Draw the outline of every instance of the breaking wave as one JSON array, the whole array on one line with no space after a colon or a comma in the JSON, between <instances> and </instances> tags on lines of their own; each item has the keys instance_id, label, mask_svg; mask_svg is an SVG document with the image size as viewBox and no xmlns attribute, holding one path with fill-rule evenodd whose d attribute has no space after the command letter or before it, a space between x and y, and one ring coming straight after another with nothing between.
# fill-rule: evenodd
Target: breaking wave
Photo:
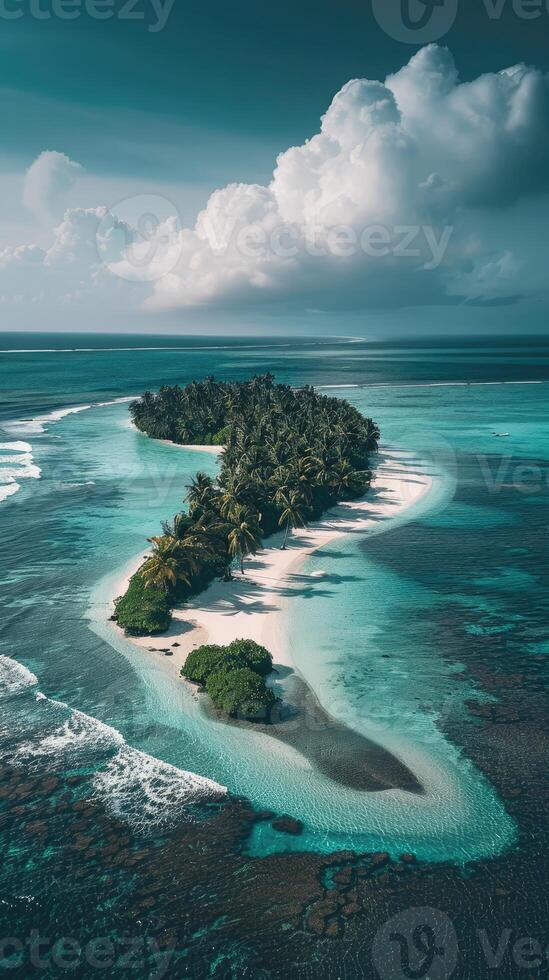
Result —
<instances>
[{"instance_id":1,"label":"breaking wave","mask_svg":"<svg viewBox=\"0 0 549 980\"><path fill-rule=\"evenodd\" d=\"M32 452L33 448L29 442L21 440L0 443L0 503L17 493L21 488L20 479L40 479L42 469L34 463ZM28 419L13 420L3 423L2 428L9 434L30 436L29 435L46 433L48 426L60 421L67 416L95 408L133 401L135 396L124 396L116 399L57 409L45 414ZM90 484L66 484L74 487L89 485Z\"/></svg>"},{"instance_id":2,"label":"breaking wave","mask_svg":"<svg viewBox=\"0 0 549 980\"><path fill-rule=\"evenodd\" d=\"M32 452L32 446L26 442L18 440L16 441L0 443L0 502L15 494L20 488L20 479L40 479L41 470L34 462Z\"/></svg>"},{"instance_id":3,"label":"breaking wave","mask_svg":"<svg viewBox=\"0 0 549 980\"><path fill-rule=\"evenodd\" d=\"M49 413L28 419L22 419L4 423L3 428L10 433L16 433L41 434L46 431L46 426L55 423L72 414L76 414L93 408L102 407L133 401L136 396L124 396L112 400L96 402L62 408L54 410Z\"/></svg>"},{"instance_id":4,"label":"breaking wave","mask_svg":"<svg viewBox=\"0 0 549 980\"><path fill-rule=\"evenodd\" d=\"M11 658L0 654L0 700L20 692L26 689L37 686L38 682L37 677L21 664Z\"/></svg>"},{"instance_id":5,"label":"breaking wave","mask_svg":"<svg viewBox=\"0 0 549 980\"><path fill-rule=\"evenodd\" d=\"M211 801L226 795L226 789L215 782L156 759L140 751L125 745L108 764L104 769L96 774L93 781L97 795L106 802L114 816L129 822L135 827L163 826L179 822L181 811L187 804Z\"/></svg>"},{"instance_id":6,"label":"breaking wave","mask_svg":"<svg viewBox=\"0 0 549 980\"><path fill-rule=\"evenodd\" d=\"M112 814L135 829L147 830L171 825L191 817L185 808L198 803L219 800L227 794L226 788L211 780L161 761L129 745L121 733L109 725L62 702L49 698L37 690L38 680L29 670L10 657L0 655L0 701L4 702L17 697L26 700L17 704L17 724L8 723L0 728L0 759L11 766L30 772L47 770L53 772L96 769L92 779L93 797L103 803Z\"/></svg>"}]
</instances>

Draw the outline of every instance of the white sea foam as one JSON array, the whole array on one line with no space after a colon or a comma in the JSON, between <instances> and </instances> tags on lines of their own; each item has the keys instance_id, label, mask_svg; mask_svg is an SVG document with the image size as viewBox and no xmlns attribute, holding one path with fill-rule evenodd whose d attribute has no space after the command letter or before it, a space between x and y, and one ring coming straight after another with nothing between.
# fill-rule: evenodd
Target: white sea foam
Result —
<instances>
[{"instance_id":1,"label":"white sea foam","mask_svg":"<svg viewBox=\"0 0 549 980\"><path fill-rule=\"evenodd\" d=\"M92 408L109 406L121 403L130 402L134 400L136 396L124 396L110 400L97 402L57 409L46 414L37 416L30 419L15 420L4 424L3 428L8 432L19 433L17 432L40 434L46 431L46 426L57 422L70 415L79 413L88 410Z\"/></svg>"},{"instance_id":2,"label":"white sea foam","mask_svg":"<svg viewBox=\"0 0 549 980\"><path fill-rule=\"evenodd\" d=\"M0 443L0 450L11 450L11 454L5 455L0 454L0 502L14 495L21 487L19 480L24 479L40 479L42 469L33 462L32 447L29 443L21 441Z\"/></svg>"},{"instance_id":3,"label":"white sea foam","mask_svg":"<svg viewBox=\"0 0 549 980\"><path fill-rule=\"evenodd\" d=\"M549 382L544 380L519 380L515 381L472 381L432 382L418 383L414 382L406 383L395 382L379 383L345 384L319 385L315 387L319 390L353 388L393 388L397 389L404 388L458 387L496 386L505 385L546 384Z\"/></svg>"},{"instance_id":4,"label":"white sea foam","mask_svg":"<svg viewBox=\"0 0 549 980\"><path fill-rule=\"evenodd\" d=\"M49 423L54 423L69 415L77 413L91 408L91 405L86 404L81 406L76 406L68 408L55 410L48 414L29 419L17 420L9 422L4 425L5 430L9 432L19 432L31 434L37 434L45 432L45 425Z\"/></svg>"},{"instance_id":5,"label":"white sea foam","mask_svg":"<svg viewBox=\"0 0 549 980\"><path fill-rule=\"evenodd\" d=\"M9 450L19 452L24 452L24 453L32 451L32 446L28 442L20 441L11 441L13 442L0 443L0 450Z\"/></svg>"},{"instance_id":6,"label":"white sea foam","mask_svg":"<svg viewBox=\"0 0 549 980\"><path fill-rule=\"evenodd\" d=\"M10 758L11 763L29 769L42 768L46 761L50 767L65 769L69 767L90 767L100 765L106 754L115 753L94 776L92 782L94 796L102 801L113 814L136 827L147 827L163 825L182 817L182 808L187 804L210 799L218 799L226 793L226 789L211 780L177 768L128 745L121 733L111 726L78 710L72 710L70 716L51 732L40 738L22 743ZM49 704L67 710L67 705L47 699Z\"/></svg>"},{"instance_id":7,"label":"white sea foam","mask_svg":"<svg viewBox=\"0 0 549 980\"><path fill-rule=\"evenodd\" d=\"M16 478L30 478L39 479L41 470L33 461L32 453L26 453L19 456L0 456L0 480L5 480L9 481Z\"/></svg>"},{"instance_id":8,"label":"white sea foam","mask_svg":"<svg viewBox=\"0 0 549 980\"><path fill-rule=\"evenodd\" d=\"M17 661L4 655L0 655L0 698L10 696L30 687L38 685L38 679L30 671Z\"/></svg>"},{"instance_id":9,"label":"white sea foam","mask_svg":"<svg viewBox=\"0 0 549 980\"><path fill-rule=\"evenodd\" d=\"M126 352L145 351L168 351L229 350L233 351L248 350L256 350L291 347L291 343L281 344L253 345L241 345L237 347L230 345L178 346L149 346L78 348L68 348L8 349L0 349L0 354L57 353L82 353ZM316 346L316 343L304 344L301 346Z\"/></svg>"},{"instance_id":10,"label":"white sea foam","mask_svg":"<svg viewBox=\"0 0 549 980\"><path fill-rule=\"evenodd\" d=\"M103 770L96 774L93 781L95 791L114 815L129 822L133 826L147 828L163 826L181 820L182 808L189 804L222 798L227 792L226 788L211 780L177 768L126 745L116 755Z\"/></svg>"},{"instance_id":11,"label":"white sea foam","mask_svg":"<svg viewBox=\"0 0 549 980\"><path fill-rule=\"evenodd\" d=\"M149 829L182 820L186 805L209 800L218 800L227 794L226 788L209 779L178 768L131 747L117 729L62 702L47 698L41 691L34 691L34 702L43 706L31 738L27 727L24 740L18 742L16 727L9 718L1 733L5 748L2 757L12 765L26 770L43 769L95 768L101 766L92 779L94 797L102 801L113 814L136 828ZM38 680L27 668L11 658L0 654L0 699L14 696L37 686ZM42 716L49 727L43 728Z\"/></svg>"},{"instance_id":12,"label":"white sea foam","mask_svg":"<svg viewBox=\"0 0 549 980\"><path fill-rule=\"evenodd\" d=\"M21 455L0 456L0 502L15 494L21 487L19 480L27 478L40 479L41 469L33 461L31 444L22 440L0 443L0 450L10 450ZM103 407L133 401L136 396L123 396L115 399L53 410L52 412L29 419L15 420L3 424L4 430L9 433L30 435L44 433L48 425L55 424L67 416L98 407ZM86 483L67 484L67 486L80 486L91 485L92 481Z\"/></svg>"},{"instance_id":13,"label":"white sea foam","mask_svg":"<svg viewBox=\"0 0 549 980\"><path fill-rule=\"evenodd\" d=\"M0 462L2 465L7 464L11 464L15 463L21 466L27 465L28 463L32 461L32 453L18 453L11 455L0 455Z\"/></svg>"},{"instance_id":14,"label":"white sea foam","mask_svg":"<svg viewBox=\"0 0 549 980\"><path fill-rule=\"evenodd\" d=\"M91 407L105 407L117 404L127 403L135 400L138 396L133 395L131 396L122 396L111 400L94 403Z\"/></svg>"},{"instance_id":15,"label":"white sea foam","mask_svg":"<svg viewBox=\"0 0 549 980\"><path fill-rule=\"evenodd\" d=\"M15 480L11 480L4 484L0 484L0 502L1 502L16 493L20 489L20 485Z\"/></svg>"},{"instance_id":16,"label":"white sea foam","mask_svg":"<svg viewBox=\"0 0 549 980\"><path fill-rule=\"evenodd\" d=\"M42 759L51 757L53 761L60 759L66 765L68 756L72 762L81 761L91 752L96 753L125 745L125 740L117 730L86 714L74 709L66 720L52 732L36 742L26 742L19 746L17 754L20 760ZM49 702L67 710L67 706L60 702L54 702L47 698Z\"/></svg>"}]
</instances>

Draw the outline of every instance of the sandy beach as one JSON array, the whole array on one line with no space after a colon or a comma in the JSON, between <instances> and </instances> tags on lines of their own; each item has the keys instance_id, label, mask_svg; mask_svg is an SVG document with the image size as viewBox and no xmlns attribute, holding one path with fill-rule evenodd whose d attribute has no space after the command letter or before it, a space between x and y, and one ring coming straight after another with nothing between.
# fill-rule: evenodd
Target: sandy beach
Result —
<instances>
[{"instance_id":1,"label":"sandy beach","mask_svg":"<svg viewBox=\"0 0 549 980\"><path fill-rule=\"evenodd\" d=\"M221 452L223 448L222 446L207 445L191 445L175 443L165 439L158 440L154 440L176 448L201 452L217 455ZM136 431L140 431L135 427L132 422L133 427Z\"/></svg>"},{"instance_id":2,"label":"sandy beach","mask_svg":"<svg viewBox=\"0 0 549 980\"><path fill-rule=\"evenodd\" d=\"M277 665L293 667L287 636L287 617L281 613L283 604L291 608L292 593L298 596L305 586L299 570L309 555L337 539L349 534L366 534L379 526L379 521L393 518L419 502L432 486L432 478L419 470L417 460L403 450L383 450L379 453L371 490L362 500L339 504L320 521L289 535L286 550L281 549L283 532L268 539L268 546L246 559L244 576L237 572L232 582L216 581L192 602L173 610L173 619L168 632L156 636L127 638L141 648L157 652L170 650L172 655L161 660L178 673L190 651L203 643L226 644L237 638L251 638L267 647ZM117 584L115 596L125 593L129 579L143 561L144 552L134 561ZM308 589L322 583L322 572L317 572L307 578ZM209 452L220 451L215 447L188 447Z\"/></svg>"}]
</instances>

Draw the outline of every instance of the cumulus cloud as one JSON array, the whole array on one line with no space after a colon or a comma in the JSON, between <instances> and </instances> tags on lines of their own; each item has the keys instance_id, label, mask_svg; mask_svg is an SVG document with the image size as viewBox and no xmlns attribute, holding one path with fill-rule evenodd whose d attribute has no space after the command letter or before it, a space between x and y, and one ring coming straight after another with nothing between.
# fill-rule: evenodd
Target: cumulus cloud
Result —
<instances>
[{"instance_id":1,"label":"cumulus cloud","mask_svg":"<svg viewBox=\"0 0 549 980\"><path fill-rule=\"evenodd\" d=\"M439 173L460 204L478 207L509 205L521 197L538 191L549 182L549 79L539 71L521 64L497 73L484 74L470 83L459 84L454 59L448 49L430 46L423 49L400 71L387 79L386 86L394 95L400 110L402 127L417 147L422 167Z\"/></svg>"},{"instance_id":2,"label":"cumulus cloud","mask_svg":"<svg viewBox=\"0 0 549 980\"><path fill-rule=\"evenodd\" d=\"M549 85L547 76L523 64L461 84L450 51L433 45L420 50L406 66L383 82L353 79L338 92L322 118L318 132L301 145L280 153L269 185L231 184L214 192L192 228L182 228L164 213L146 234L104 209L70 209L57 227L49 250L12 249L0 254L0 295L6 296L6 279L39 293L60 290L65 302L95 295L97 303L124 299L152 312L198 307L302 309L344 310L463 302L508 302L516 298L522 268L508 241L496 253L482 243L485 215L516 205L529 195L545 192L549 183ZM44 153L29 170L26 180L26 201L37 210L58 200L78 172L78 166L61 154ZM139 253L136 242L146 245Z\"/></svg>"},{"instance_id":3,"label":"cumulus cloud","mask_svg":"<svg viewBox=\"0 0 549 980\"><path fill-rule=\"evenodd\" d=\"M23 204L42 220L50 220L58 216L63 207L66 196L83 170L80 164L72 160L64 154L56 151L47 150L42 152L26 171L23 187Z\"/></svg>"},{"instance_id":4,"label":"cumulus cloud","mask_svg":"<svg viewBox=\"0 0 549 980\"><path fill-rule=\"evenodd\" d=\"M106 220L111 228L116 225L106 207L85 209L79 208L68 209L59 225L54 230L51 245L46 249L36 245L8 247L0 251L0 304L20 306L25 303L50 311L58 308L75 308L83 304L95 306L102 303L107 308L126 307L131 300L142 300L144 295L130 292L126 281L112 274L108 265L102 259L97 246L99 231ZM119 244L118 252L111 251L112 260L123 261L125 237Z\"/></svg>"},{"instance_id":5,"label":"cumulus cloud","mask_svg":"<svg viewBox=\"0 0 549 980\"><path fill-rule=\"evenodd\" d=\"M484 272L475 279L468 257L471 235L477 235L478 209L500 208L543 189L549 181L549 87L546 75L522 65L460 85L451 52L433 45L421 50L403 69L383 82L353 79L337 93L322 120L319 134L280 155L269 187L235 184L214 193L193 229L181 233L181 261L174 273L159 280L147 307L158 309L209 303L252 303L319 299L324 307L337 308L452 301L459 292L459 269L468 268L463 278L463 294L481 298ZM506 251L483 263L496 269ZM517 267L507 256L501 268ZM446 241L443 257L437 244Z\"/></svg>"}]
</instances>

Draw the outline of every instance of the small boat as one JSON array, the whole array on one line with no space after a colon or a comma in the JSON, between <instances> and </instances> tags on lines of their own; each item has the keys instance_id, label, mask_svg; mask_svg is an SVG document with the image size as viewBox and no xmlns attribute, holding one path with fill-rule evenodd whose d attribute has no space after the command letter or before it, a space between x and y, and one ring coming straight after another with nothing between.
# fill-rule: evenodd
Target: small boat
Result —
<instances>
[{"instance_id":1,"label":"small boat","mask_svg":"<svg viewBox=\"0 0 549 980\"><path fill-rule=\"evenodd\" d=\"M495 437L509 437L511 433L507 432L494 432L493 435Z\"/></svg>"},{"instance_id":2,"label":"small boat","mask_svg":"<svg viewBox=\"0 0 549 980\"><path fill-rule=\"evenodd\" d=\"M311 577L318 578L323 578L327 576L327 572L323 571L316 571L311 573Z\"/></svg>"}]
</instances>

